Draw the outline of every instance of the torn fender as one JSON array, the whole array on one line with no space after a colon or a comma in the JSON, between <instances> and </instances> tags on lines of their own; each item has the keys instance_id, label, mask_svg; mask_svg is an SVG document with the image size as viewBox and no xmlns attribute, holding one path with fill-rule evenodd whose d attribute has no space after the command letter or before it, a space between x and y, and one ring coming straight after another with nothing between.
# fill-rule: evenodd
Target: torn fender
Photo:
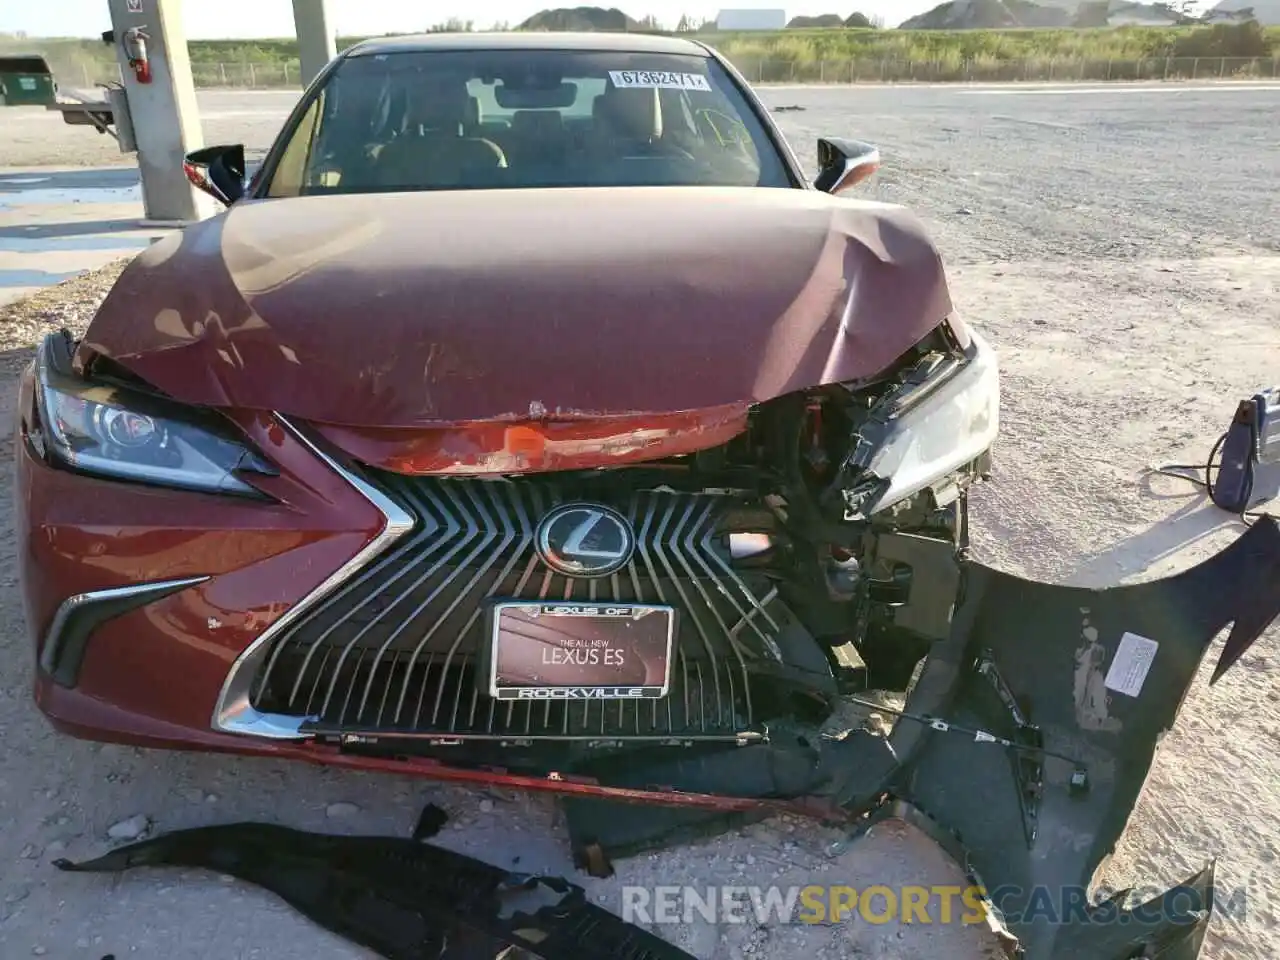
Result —
<instances>
[{"instance_id":1,"label":"torn fender","mask_svg":"<svg viewBox=\"0 0 1280 960\"><path fill-rule=\"evenodd\" d=\"M900 719L889 742L901 763L880 794L846 799L863 815L899 802L924 815L953 843L954 853L984 886L1027 960L1127 960L1136 956L1188 960L1197 956L1212 905L1212 871L1186 881L1204 895L1179 901L1183 916L1160 914L1109 922L1079 902L1104 857L1113 850L1131 816L1150 769L1159 739L1173 724L1212 640L1228 625L1231 629L1214 680L1239 660L1280 612L1280 524L1265 517L1218 555L1180 574L1152 582L1104 589L1074 588L1034 582L977 564L969 565L951 636L935 648L905 710L1044 748L1010 749L986 739Z\"/></svg>"},{"instance_id":2,"label":"torn fender","mask_svg":"<svg viewBox=\"0 0 1280 960\"><path fill-rule=\"evenodd\" d=\"M140 866L200 867L231 875L271 890L317 924L393 960L499 960L516 956L549 960L693 960L691 955L588 901L582 888L563 879L517 874L441 847L396 837L330 836L267 824L249 822L176 831L119 848L99 858L78 864L63 860L54 862L62 870L81 872L116 872Z\"/></svg>"}]
</instances>

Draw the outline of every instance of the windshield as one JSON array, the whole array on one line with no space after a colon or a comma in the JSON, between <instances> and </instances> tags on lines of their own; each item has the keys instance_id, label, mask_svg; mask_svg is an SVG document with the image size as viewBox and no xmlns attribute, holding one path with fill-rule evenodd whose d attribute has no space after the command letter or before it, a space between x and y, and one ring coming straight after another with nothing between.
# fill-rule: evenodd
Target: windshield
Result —
<instances>
[{"instance_id":1,"label":"windshield","mask_svg":"<svg viewBox=\"0 0 1280 960\"><path fill-rule=\"evenodd\" d=\"M777 147L733 81L715 60L698 56L616 52L541 50L455 50L356 56L343 60L284 140L266 196L418 190L667 185L791 187L795 186Z\"/></svg>"}]
</instances>

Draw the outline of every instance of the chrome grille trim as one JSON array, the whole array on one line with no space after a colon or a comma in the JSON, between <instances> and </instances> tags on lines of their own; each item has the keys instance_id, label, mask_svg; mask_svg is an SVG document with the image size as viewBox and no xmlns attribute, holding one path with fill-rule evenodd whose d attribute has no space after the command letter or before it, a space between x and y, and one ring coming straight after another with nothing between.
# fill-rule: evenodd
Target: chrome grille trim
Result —
<instances>
[{"instance_id":1,"label":"chrome grille trim","mask_svg":"<svg viewBox=\"0 0 1280 960\"><path fill-rule=\"evenodd\" d=\"M305 739L307 735L300 731L305 717L259 712L251 703L250 695L254 681L273 642L318 603L358 574L376 558L413 529L416 519L379 490L346 469L321 449L287 419L276 413L276 419L289 433L366 498L384 517L383 529L368 545L329 576L308 595L288 609L248 646L234 662L225 679L213 712L211 724L216 731L274 739Z\"/></svg>"},{"instance_id":2,"label":"chrome grille trim","mask_svg":"<svg viewBox=\"0 0 1280 960\"><path fill-rule=\"evenodd\" d=\"M611 501L637 527L637 548L626 568L600 579L571 578L551 570L537 557L534 541L539 517L557 503L593 498L576 489L563 496L556 479L538 475L507 480L378 474L372 477L416 516L417 534L381 556L361 575L330 591L271 638L274 642L251 687L251 704L265 703L273 716L292 715L300 733L350 737L373 735L431 738L443 742L494 740L734 739L740 742L754 735L749 675L752 661L775 660L776 643L769 631L785 618L776 590L760 586L758 596L726 562L713 542L719 510L733 501L723 494L644 490ZM656 701L497 702L485 697L477 666L486 600L504 598L670 603L679 617L671 695Z\"/></svg>"}]
</instances>

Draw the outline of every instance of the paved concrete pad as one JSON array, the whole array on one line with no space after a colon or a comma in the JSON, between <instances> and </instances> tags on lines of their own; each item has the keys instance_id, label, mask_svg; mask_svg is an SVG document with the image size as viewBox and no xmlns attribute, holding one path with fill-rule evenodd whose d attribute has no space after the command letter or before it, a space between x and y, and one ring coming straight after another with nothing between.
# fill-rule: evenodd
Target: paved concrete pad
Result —
<instances>
[{"instance_id":1,"label":"paved concrete pad","mask_svg":"<svg viewBox=\"0 0 1280 960\"><path fill-rule=\"evenodd\" d=\"M0 304L10 302L36 290L123 257L133 255L166 232L139 226L143 213L137 169L132 166L100 169L0 168Z\"/></svg>"}]
</instances>

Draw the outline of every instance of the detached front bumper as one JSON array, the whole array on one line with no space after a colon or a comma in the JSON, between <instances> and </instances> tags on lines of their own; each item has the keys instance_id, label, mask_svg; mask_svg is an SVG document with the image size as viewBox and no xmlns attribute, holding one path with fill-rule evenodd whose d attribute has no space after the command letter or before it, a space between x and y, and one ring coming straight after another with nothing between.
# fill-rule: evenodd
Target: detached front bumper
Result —
<instances>
[{"instance_id":1,"label":"detached front bumper","mask_svg":"<svg viewBox=\"0 0 1280 960\"><path fill-rule=\"evenodd\" d=\"M1280 613L1280 524L1265 517L1218 555L1183 573L1148 583L1097 590L1037 583L977 565L970 569L951 638L933 653L906 709L1026 742L1030 750L1009 750L917 724L899 722L889 743L899 762L885 791L893 798L849 798L865 811L895 799L927 814L963 847L967 861L988 891L1000 891L1000 906L1029 958L1188 958L1197 956L1210 908L1211 871L1190 879L1180 903L1182 916L1117 917L1115 905L1068 915L1043 909L1043 897L1061 904L1063 891L1084 891L1126 826L1150 770L1159 739L1172 726L1212 641L1225 627L1231 629L1211 683L1237 662ZM1037 744L1058 756L1037 753Z\"/></svg>"},{"instance_id":2,"label":"detached front bumper","mask_svg":"<svg viewBox=\"0 0 1280 960\"><path fill-rule=\"evenodd\" d=\"M1171 728L1211 643L1226 627L1230 630L1210 683L1215 682L1242 657L1280 613L1280 524L1265 517L1223 551L1192 569L1154 582L1104 589L1071 588L1035 582L977 565L970 566L950 638L936 648L905 708L910 713L943 719L943 724L898 723L886 746L894 755L891 772L880 785L844 799L866 826L884 816L902 816L931 832L990 894L993 919L1008 935L1008 954L1034 960L1124 960L1137 957L1189 960L1199 955L1213 906L1213 864L1148 903L1127 911L1117 900L1089 906L1086 893L1103 858L1111 853L1131 817L1163 734ZM990 732L1024 746L1009 749L939 728L945 724Z\"/></svg>"},{"instance_id":3,"label":"detached front bumper","mask_svg":"<svg viewBox=\"0 0 1280 960\"><path fill-rule=\"evenodd\" d=\"M1231 627L1214 681L1241 658L1280 612L1280 524L1264 517L1225 550L1188 571L1153 582L1105 589L1077 588L1034 582L972 562L961 568L961 592L947 637L937 640L889 738L858 730L821 745L821 794L854 824L853 838L884 818L904 818L932 836L988 894L987 913L1009 956L1030 960L1191 960L1199 955L1213 905L1212 864L1151 902L1127 911L1118 900L1091 906L1087 895L1101 861L1113 850L1132 814L1163 733L1172 726L1211 643L1224 628ZM704 812L622 815L617 805L577 799L568 801L570 834L579 847L601 846L606 854L623 855L710 827L713 816ZM715 770L722 791L760 780L759 763L747 759L750 746ZM628 783L654 782L657 768L630 770ZM695 775L681 782L716 789Z\"/></svg>"}]
</instances>

